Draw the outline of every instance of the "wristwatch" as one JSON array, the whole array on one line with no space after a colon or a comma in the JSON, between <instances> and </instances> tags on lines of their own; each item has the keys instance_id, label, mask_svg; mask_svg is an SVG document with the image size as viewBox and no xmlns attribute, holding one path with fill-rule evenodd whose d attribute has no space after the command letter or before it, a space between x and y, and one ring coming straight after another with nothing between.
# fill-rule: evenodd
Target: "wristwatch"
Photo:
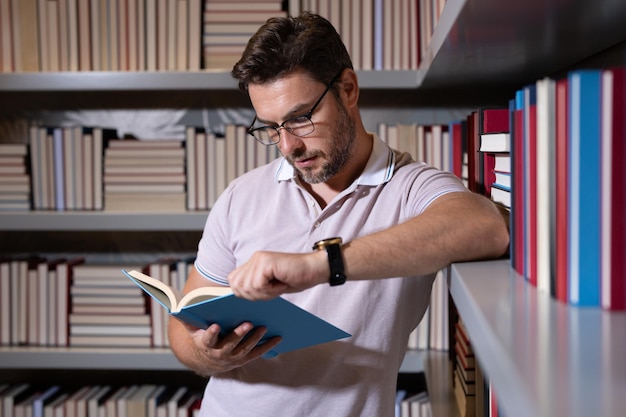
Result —
<instances>
[{"instance_id":1,"label":"wristwatch","mask_svg":"<svg viewBox=\"0 0 626 417\"><path fill-rule=\"evenodd\" d=\"M328 257L330 272L329 282L330 286L336 286L344 284L346 281L346 275L345 275L343 259L341 250L342 238L340 237L334 237L332 238L324 239L317 242L313 245L313 250L320 250L325 249Z\"/></svg>"}]
</instances>

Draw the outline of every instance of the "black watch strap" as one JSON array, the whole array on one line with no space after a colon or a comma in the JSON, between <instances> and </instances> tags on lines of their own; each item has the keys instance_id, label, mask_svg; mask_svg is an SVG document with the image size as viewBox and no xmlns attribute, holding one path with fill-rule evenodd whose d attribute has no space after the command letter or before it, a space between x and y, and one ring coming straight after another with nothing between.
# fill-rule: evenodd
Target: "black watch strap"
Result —
<instances>
[{"instance_id":1,"label":"black watch strap","mask_svg":"<svg viewBox=\"0 0 626 417\"><path fill-rule=\"evenodd\" d=\"M345 275L343 259L341 248L342 240L340 237L336 237L317 241L312 248L315 250L319 250L326 249L330 269L329 284L332 286L343 285L346 281L346 275Z\"/></svg>"}]
</instances>

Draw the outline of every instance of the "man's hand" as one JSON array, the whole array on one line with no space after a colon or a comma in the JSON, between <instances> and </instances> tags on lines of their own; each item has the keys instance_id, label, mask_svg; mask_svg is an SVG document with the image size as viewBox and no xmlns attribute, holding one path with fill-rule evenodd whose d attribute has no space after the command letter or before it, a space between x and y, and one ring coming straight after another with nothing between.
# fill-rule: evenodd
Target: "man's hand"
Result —
<instances>
[{"instance_id":1,"label":"man's hand","mask_svg":"<svg viewBox=\"0 0 626 417\"><path fill-rule=\"evenodd\" d=\"M266 332L264 327L254 328L251 323L243 323L224 337L219 338L220 326L213 324L205 330L195 328L179 321L186 328L195 348L196 363L202 364L201 368L197 366L192 369L199 374L209 376L240 367L262 356L280 343L281 337L274 337L258 345Z\"/></svg>"},{"instance_id":2,"label":"man's hand","mask_svg":"<svg viewBox=\"0 0 626 417\"><path fill-rule=\"evenodd\" d=\"M298 292L328 281L329 269L326 251L319 251L301 254L260 251L254 254L247 262L231 272L228 276L229 284L236 296L253 300L265 300L274 298L284 293Z\"/></svg>"}]
</instances>

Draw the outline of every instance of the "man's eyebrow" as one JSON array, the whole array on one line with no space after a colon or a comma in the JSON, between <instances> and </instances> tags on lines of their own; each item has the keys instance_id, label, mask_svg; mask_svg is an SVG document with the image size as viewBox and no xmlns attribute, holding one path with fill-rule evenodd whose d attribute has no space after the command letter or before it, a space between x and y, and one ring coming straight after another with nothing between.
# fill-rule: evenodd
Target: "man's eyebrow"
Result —
<instances>
[{"instance_id":1,"label":"man's eyebrow","mask_svg":"<svg viewBox=\"0 0 626 417\"><path fill-rule=\"evenodd\" d=\"M312 104L299 104L293 107L287 114L283 116L281 123L289 119L296 117L302 116L308 113ZM257 115L256 120L263 124L272 126L275 125L279 125L279 123L273 121L269 121L261 118Z\"/></svg>"}]
</instances>

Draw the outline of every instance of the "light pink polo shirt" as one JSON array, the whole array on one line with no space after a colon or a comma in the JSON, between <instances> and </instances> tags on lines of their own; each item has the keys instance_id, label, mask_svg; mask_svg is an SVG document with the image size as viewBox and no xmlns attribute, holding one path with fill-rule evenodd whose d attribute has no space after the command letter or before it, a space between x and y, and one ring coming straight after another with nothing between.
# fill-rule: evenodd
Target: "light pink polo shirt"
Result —
<instances>
[{"instance_id":1,"label":"light pink polo shirt","mask_svg":"<svg viewBox=\"0 0 626 417\"><path fill-rule=\"evenodd\" d=\"M349 416L393 417L394 413L395 385L398 371L405 353L409 334L417 326L427 307L434 275L367 281L350 281L339 287L320 285L297 294L288 294L283 297L354 335L349 338L281 355L275 358L257 360L241 368L212 377L207 386L203 400L201 417ZM220 197L209 215L199 247L195 267L205 278L227 285L227 274L259 250L294 252L310 252L314 241L340 235L346 242L405 221L420 214L434 199L448 192L469 192L455 176L412 161L408 155L393 151L375 136L373 150L363 174L324 209L295 181L293 168L282 158L245 174L233 181Z\"/></svg>"}]
</instances>

